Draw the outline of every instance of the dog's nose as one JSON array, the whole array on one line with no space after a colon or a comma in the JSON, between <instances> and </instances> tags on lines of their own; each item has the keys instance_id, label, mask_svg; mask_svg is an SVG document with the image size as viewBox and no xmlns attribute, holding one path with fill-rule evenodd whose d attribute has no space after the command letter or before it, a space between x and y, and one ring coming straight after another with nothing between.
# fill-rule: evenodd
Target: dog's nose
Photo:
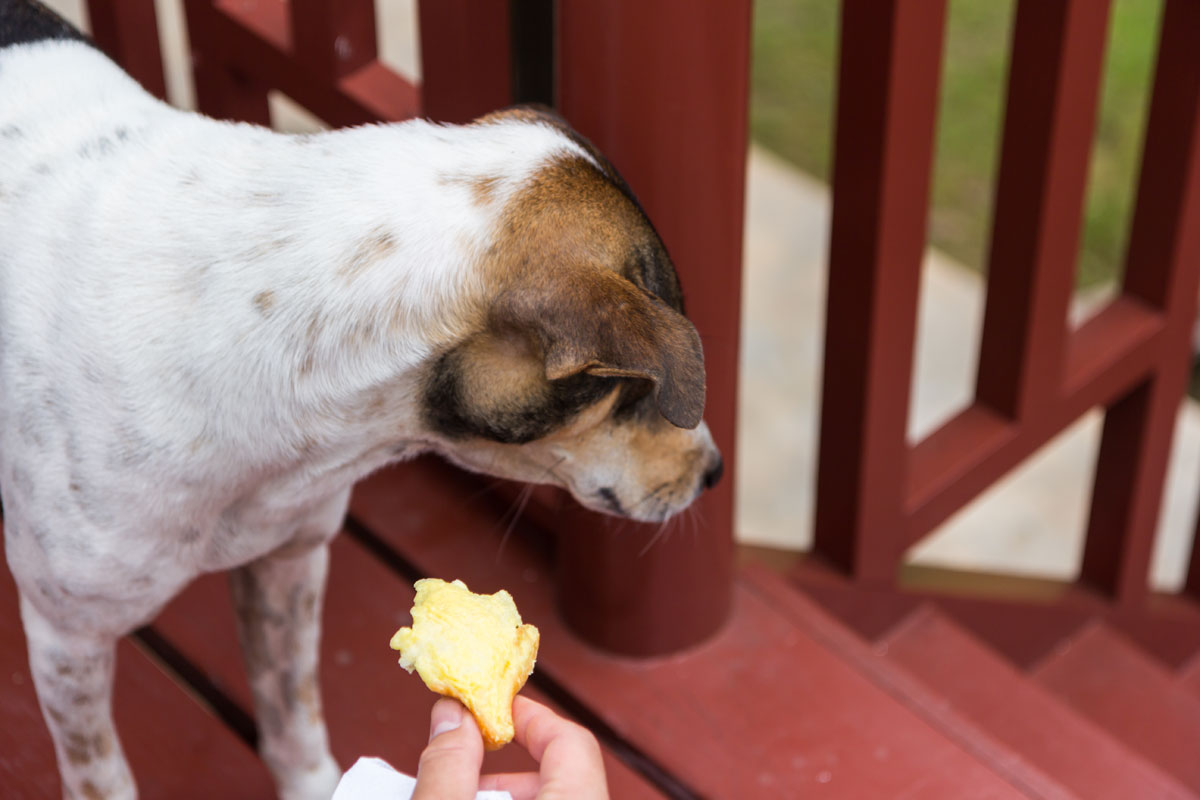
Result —
<instances>
[{"instance_id":1,"label":"dog's nose","mask_svg":"<svg viewBox=\"0 0 1200 800\"><path fill-rule=\"evenodd\" d=\"M711 489L718 483L722 476L724 471L723 459L718 455L715 462L704 475L703 482L706 489Z\"/></svg>"}]
</instances>

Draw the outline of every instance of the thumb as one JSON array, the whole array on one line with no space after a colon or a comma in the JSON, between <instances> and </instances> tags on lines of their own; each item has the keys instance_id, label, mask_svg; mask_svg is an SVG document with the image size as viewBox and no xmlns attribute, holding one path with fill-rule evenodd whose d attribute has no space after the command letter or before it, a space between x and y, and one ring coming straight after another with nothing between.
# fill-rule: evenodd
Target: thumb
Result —
<instances>
[{"instance_id":1,"label":"thumb","mask_svg":"<svg viewBox=\"0 0 1200 800\"><path fill-rule=\"evenodd\" d=\"M483 740L474 719L458 701L443 697L435 703L431 712L430 741L420 758L413 800L473 800L477 791L483 756Z\"/></svg>"}]
</instances>

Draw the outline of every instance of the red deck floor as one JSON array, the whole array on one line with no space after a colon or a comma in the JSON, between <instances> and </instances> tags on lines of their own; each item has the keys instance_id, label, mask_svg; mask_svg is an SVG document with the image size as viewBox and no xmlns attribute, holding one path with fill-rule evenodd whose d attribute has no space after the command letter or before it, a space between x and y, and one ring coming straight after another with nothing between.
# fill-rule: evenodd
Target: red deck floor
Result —
<instances>
[{"instance_id":1,"label":"red deck floor","mask_svg":"<svg viewBox=\"0 0 1200 800\"><path fill-rule=\"evenodd\" d=\"M604 746L612 797L825 797L988 798L1062 795L1054 781L1027 764L1017 763L936 702L914 703L913 686L899 686L863 642L809 601L763 567L744 570L736 581L733 618L714 639L681 655L649 660L617 658L587 646L566 628L554 606L552 537L521 524L507 537L502 519L508 503L440 462L423 461L378 473L357 488L347 529L334 544L323 641L323 693L335 755L346 766L360 755L378 755L411 773L424 743L432 694L397 665L387 639L408 617L415 575L463 578L476 592L508 588L526 618L543 631L538 667L526 691L594 729ZM122 643L116 699L119 724L145 797L270 797L267 777L248 743L254 736L225 580L215 574L196 581L140 638ZM57 791L53 757L29 680L11 580L5 572L0 590L0 653L5 681L0 697L0 783L7 796L51 796ZM517 746L489 755L487 769L528 769L532 762Z\"/></svg>"}]
</instances>

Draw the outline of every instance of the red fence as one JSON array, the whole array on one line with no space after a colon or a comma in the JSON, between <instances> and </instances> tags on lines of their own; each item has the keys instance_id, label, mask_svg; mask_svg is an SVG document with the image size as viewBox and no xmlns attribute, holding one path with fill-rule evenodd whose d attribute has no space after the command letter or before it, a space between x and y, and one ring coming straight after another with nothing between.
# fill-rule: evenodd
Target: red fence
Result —
<instances>
[{"instance_id":1,"label":"red fence","mask_svg":"<svg viewBox=\"0 0 1200 800\"><path fill-rule=\"evenodd\" d=\"M1167 0L1124 281L1120 295L1078 329L1070 329L1067 313L1074 279L1081 215L1109 9L1106 0L1023 0L1018 4L988 273L987 302L975 397L972 404L919 443L905 439L920 267L924 246L945 2L844 0L838 107L828 322L825 356L815 549L859 582L893 584L904 551L1086 411L1098 405L1106 411L1080 583L1124 607L1138 606L1147 596L1149 565L1175 419L1185 389L1200 270L1200 50L1200 5L1190 0ZM1193 553L1187 587L1200 595L1200 555Z\"/></svg>"},{"instance_id":2,"label":"red fence","mask_svg":"<svg viewBox=\"0 0 1200 800\"><path fill-rule=\"evenodd\" d=\"M459 123L519 99L513 88L523 70L554 75L555 95L546 99L615 162L653 219L678 268L692 318L702 336L709 379L706 419L732 473L736 468L734 443L750 6L749 0L696 5L688 0L586 2L508 2L504 0L440 0L418 4L423 81L418 87L378 60L373 2L364 0L186 0L185 5L199 109L210 115L269 124L268 91L279 90L332 126L423 116ZM642 553L657 527L612 522L551 497L556 529L563 532L558 548L561 608L579 632L614 650L643 654L675 650L709 636L728 614L732 576L732 479L700 501L700 521L686 535L664 538ZM152 0L89 3L97 40L151 90L163 94ZM531 63L528 52L514 53L510 42L535 37L540 29L553 35L551 46L530 49L546 63Z\"/></svg>"}]
</instances>

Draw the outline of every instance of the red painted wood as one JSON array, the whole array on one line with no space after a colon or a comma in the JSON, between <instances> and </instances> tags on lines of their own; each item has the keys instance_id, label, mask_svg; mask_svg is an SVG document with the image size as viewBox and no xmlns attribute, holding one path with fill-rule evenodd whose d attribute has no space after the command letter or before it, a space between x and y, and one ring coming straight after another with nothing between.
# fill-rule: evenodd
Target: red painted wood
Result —
<instances>
[{"instance_id":1,"label":"red painted wood","mask_svg":"<svg viewBox=\"0 0 1200 800\"><path fill-rule=\"evenodd\" d=\"M1130 235L1123 292L1163 312L1166 320L1153 377L1134 386L1108 409L1097 467L1081 580L1128 605L1142 601L1147 593L1148 570L1177 410L1185 391L1200 274L1200 63L1195 44L1200 38L1200 6L1186 0L1170 0L1165 4L1155 85L1150 109L1137 202Z\"/></svg>"},{"instance_id":2,"label":"red painted wood","mask_svg":"<svg viewBox=\"0 0 1200 800\"><path fill-rule=\"evenodd\" d=\"M197 1L185 3L191 49L196 63L197 98L201 111L215 116L268 124L265 95L272 88L288 96L333 127L407 118L418 115L420 102L418 88L374 59L334 82L291 53L292 39L286 5L280 0L266 0L250 5L224 0L214 3Z\"/></svg>"},{"instance_id":3,"label":"red painted wood","mask_svg":"<svg viewBox=\"0 0 1200 800\"><path fill-rule=\"evenodd\" d=\"M311 70L328 81L335 81L375 61L377 54L376 24L373 0L291 0L288 4L295 55Z\"/></svg>"},{"instance_id":4,"label":"red painted wood","mask_svg":"<svg viewBox=\"0 0 1200 800\"><path fill-rule=\"evenodd\" d=\"M936 604L939 609L1019 665L1030 665L1041 659L1066 637L1076 631L1101 609L1100 604L1068 583L1060 584L1052 596L1028 597L1012 596L1004 597L966 596L924 586L886 587L863 587L841 575L832 575L808 559L798 564L789 575L790 582L869 642L880 642L922 603Z\"/></svg>"},{"instance_id":5,"label":"red painted wood","mask_svg":"<svg viewBox=\"0 0 1200 800\"><path fill-rule=\"evenodd\" d=\"M887 659L903 666L958 712L967 715L1029 763L1049 774L1080 798L1123 800L1134 797L1193 798L1190 791L1073 710L1044 688L1032 682L999 655L944 616L928 608L885 637L880 649L886 648Z\"/></svg>"},{"instance_id":6,"label":"red painted wood","mask_svg":"<svg viewBox=\"0 0 1200 800\"><path fill-rule=\"evenodd\" d=\"M429 711L436 698L419 679L400 668L388 642L397 627L409 623L414 591L408 582L372 557L345 533L335 540L323 617L322 666L322 694L334 755L347 768L361 755L377 755L412 775L427 740ZM200 579L168 606L153 627L240 705L252 715L252 700L241 663L232 608L223 576L215 575ZM605 762L614 797L658 797L647 782L606 751ZM532 770L537 765L518 745L485 755L486 772ZM553 706L543 694L527 686L525 694Z\"/></svg>"},{"instance_id":7,"label":"red painted wood","mask_svg":"<svg viewBox=\"0 0 1200 800\"><path fill-rule=\"evenodd\" d=\"M1066 350L1064 385L1067 395L1088 402L1110 402L1118 393L1116 387L1123 387L1137 381L1149 371L1164 328L1164 318L1154 309L1134 297L1123 295L1113 299L1071 334Z\"/></svg>"},{"instance_id":8,"label":"red painted wood","mask_svg":"<svg viewBox=\"0 0 1200 800\"><path fill-rule=\"evenodd\" d=\"M1197 524L1193 536L1189 567L1186 577L1184 591L1192 597L1200 599L1200 513L1197 513Z\"/></svg>"},{"instance_id":9,"label":"red painted wood","mask_svg":"<svg viewBox=\"0 0 1200 800\"><path fill-rule=\"evenodd\" d=\"M1200 697L1200 654L1199 653L1180 669L1179 675L1179 682L1182 687L1197 697Z\"/></svg>"},{"instance_id":10,"label":"red painted wood","mask_svg":"<svg viewBox=\"0 0 1200 800\"><path fill-rule=\"evenodd\" d=\"M1125 297L1114 300L1072 335L1067 348L1067 394L1044 412L1021 423L1004 425L1001 418L981 405L970 406L913 447L906 504L905 543L913 544L1093 407L1115 402L1127 386L1148 376L1163 344L1163 319L1139 301Z\"/></svg>"},{"instance_id":11,"label":"red painted wood","mask_svg":"<svg viewBox=\"0 0 1200 800\"><path fill-rule=\"evenodd\" d=\"M879 639L917 609L921 602L920 598L899 593L893 589L859 585L842 573L812 558L805 558L796 563L789 576L793 587L814 600L827 612L868 641Z\"/></svg>"},{"instance_id":12,"label":"red painted wood","mask_svg":"<svg viewBox=\"0 0 1200 800\"><path fill-rule=\"evenodd\" d=\"M116 61L148 91L162 99L166 99L166 86L155 9L154 0L86 0L92 37L104 52Z\"/></svg>"},{"instance_id":13,"label":"red painted wood","mask_svg":"<svg viewBox=\"0 0 1200 800\"><path fill-rule=\"evenodd\" d=\"M1170 673L1118 634L1099 624L1092 624L1031 672L1036 681L1053 692L1127 746L1175 777L1196 792L1200 792L1200 761L1197 757L1197 744L1200 740L1200 700L1177 684Z\"/></svg>"},{"instance_id":14,"label":"red painted wood","mask_svg":"<svg viewBox=\"0 0 1200 800\"><path fill-rule=\"evenodd\" d=\"M274 790L265 769L246 746L186 694L129 640L123 640L118 647L118 663L114 696L114 712L122 743L143 797L198 798L259 798L272 796ZM16 591L7 568L0 568L0 792L6 797L53 797L61 792L52 743L39 711L27 660L24 636L20 625Z\"/></svg>"},{"instance_id":15,"label":"red painted wood","mask_svg":"<svg viewBox=\"0 0 1200 800\"><path fill-rule=\"evenodd\" d=\"M749 0L700 4L684 0L649 3L621 0L607 3L564 3L559 5L559 106L563 114L610 158L630 184L663 239L680 274L688 314L700 333L705 353L708 393L705 419L726 462L726 479L698 502L698 519L685 519L655 547L642 553L659 526L616 524L591 512L571 511L563 524L575 534L560 542L560 594L566 618L592 641L619 652L656 655L709 638L730 613L737 378L750 18ZM644 588L634 601L627 590L631 583Z\"/></svg>"},{"instance_id":16,"label":"red painted wood","mask_svg":"<svg viewBox=\"0 0 1200 800\"><path fill-rule=\"evenodd\" d=\"M1106 623L1151 654L1170 670L1177 670L1200 654L1200 604L1186 594L1153 593L1143 606L1118 606L1110 608L1105 617Z\"/></svg>"},{"instance_id":17,"label":"red painted wood","mask_svg":"<svg viewBox=\"0 0 1200 800\"><path fill-rule=\"evenodd\" d=\"M1029 796L1034 797L1071 797L1070 793L1051 776L1020 756L1016 751L945 700L936 688L927 686L890 661L884 643L869 644L845 628L811 600L796 591L789 583L760 564L751 563L742 569L743 580L751 590L790 618L794 624L889 695ZM919 616L926 612L921 608L911 612L909 616Z\"/></svg>"},{"instance_id":18,"label":"red painted wood","mask_svg":"<svg viewBox=\"0 0 1200 800\"><path fill-rule=\"evenodd\" d=\"M1074 282L1075 264L1109 7L1107 0L1050 0L1017 4L1005 121L988 276L987 298L976 392L977 400L1008 418L1019 419L1045 412L1047 405L1056 401L1061 380L1068 307Z\"/></svg>"},{"instance_id":19,"label":"red painted wood","mask_svg":"<svg viewBox=\"0 0 1200 800\"><path fill-rule=\"evenodd\" d=\"M932 150L945 8L944 2L924 2L847 0L843 5L835 157L833 172L833 206L818 466L814 550L840 568L867 582L891 581L902 549L902 505L908 462L906 434L920 266L924 250Z\"/></svg>"},{"instance_id":20,"label":"red painted wood","mask_svg":"<svg viewBox=\"0 0 1200 800\"><path fill-rule=\"evenodd\" d=\"M509 44L509 3L505 0L440 0L418 3L423 87L421 113L435 120L462 124L482 114L512 104L511 75Z\"/></svg>"},{"instance_id":21,"label":"red painted wood","mask_svg":"<svg viewBox=\"0 0 1200 800\"><path fill-rule=\"evenodd\" d=\"M637 660L614 657L586 645L572 634L555 611L551 565L519 530L502 546L505 531L484 496L463 504L462 477L436 462L418 462L378 473L359 485L352 500L352 514L423 569L444 578L461 577L480 592L505 587L514 592L524 616L542 630L542 648L535 680L549 676L589 706L618 733L705 797L807 796L816 791L830 797L1000 797L1022 795L870 683L741 582L736 586L732 622L706 644L666 659Z\"/></svg>"}]
</instances>

